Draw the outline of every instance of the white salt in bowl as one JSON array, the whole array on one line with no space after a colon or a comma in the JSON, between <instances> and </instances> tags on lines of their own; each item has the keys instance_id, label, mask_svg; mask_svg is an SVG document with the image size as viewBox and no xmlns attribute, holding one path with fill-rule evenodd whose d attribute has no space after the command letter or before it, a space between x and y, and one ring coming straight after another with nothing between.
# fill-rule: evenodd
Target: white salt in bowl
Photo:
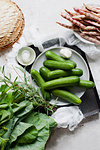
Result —
<instances>
[{"instance_id":1,"label":"white salt in bowl","mask_svg":"<svg viewBox=\"0 0 100 150\"><path fill-rule=\"evenodd\" d=\"M17 60L21 65L25 66L29 66L30 65L35 61L36 55L35 51L31 48L29 47L24 47L20 49L19 50L17 54Z\"/></svg>"}]
</instances>

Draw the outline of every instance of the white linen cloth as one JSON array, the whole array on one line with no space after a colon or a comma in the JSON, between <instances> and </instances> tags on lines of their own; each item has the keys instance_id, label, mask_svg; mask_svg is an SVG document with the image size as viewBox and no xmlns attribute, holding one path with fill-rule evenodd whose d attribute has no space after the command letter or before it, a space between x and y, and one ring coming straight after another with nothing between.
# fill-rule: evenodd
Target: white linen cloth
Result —
<instances>
[{"instance_id":1,"label":"white linen cloth","mask_svg":"<svg viewBox=\"0 0 100 150\"><path fill-rule=\"evenodd\" d=\"M62 107L58 109L57 110L52 116L52 117L58 124L58 126L56 127L61 128L67 128L67 126L69 130L72 131L76 128L78 124L82 121L84 117L81 111L78 106L72 106L68 107Z\"/></svg>"},{"instance_id":2,"label":"white linen cloth","mask_svg":"<svg viewBox=\"0 0 100 150\"><path fill-rule=\"evenodd\" d=\"M44 35L41 36L38 30L30 26L29 28L25 27L24 31L22 36L18 42L19 43L14 44L13 48L13 52L18 51L18 49L24 46L28 46L32 44L36 47L38 47L41 52L45 49L43 48L42 44L43 42L54 38L59 38L60 44L59 46L63 46L65 43L66 42L69 46L74 45L78 46L81 50L85 52L88 57L95 60L96 59L99 57L100 57L100 46L98 45L96 45L92 43L91 44L87 42L88 43L85 43L85 39L81 40L83 38L78 39L75 35L73 31L70 31L72 30L62 33L61 35L57 33L56 35L56 33L52 35L47 36L49 35L44 36ZM56 45L52 46L54 47L58 46Z\"/></svg>"}]
</instances>

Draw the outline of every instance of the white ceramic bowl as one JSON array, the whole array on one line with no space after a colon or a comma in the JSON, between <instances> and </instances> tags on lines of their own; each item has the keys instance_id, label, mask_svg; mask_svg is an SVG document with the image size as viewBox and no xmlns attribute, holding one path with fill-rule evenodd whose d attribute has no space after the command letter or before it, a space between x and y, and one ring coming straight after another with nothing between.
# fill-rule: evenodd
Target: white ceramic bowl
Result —
<instances>
[{"instance_id":1,"label":"white ceramic bowl","mask_svg":"<svg viewBox=\"0 0 100 150\"><path fill-rule=\"evenodd\" d=\"M19 50L17 54L17 60L21 65L26 66L31 65L34 61L36 57L36 53L35 52L32 48L28 47L24 47L20 49Z\"/></svg>"}]
</instances>

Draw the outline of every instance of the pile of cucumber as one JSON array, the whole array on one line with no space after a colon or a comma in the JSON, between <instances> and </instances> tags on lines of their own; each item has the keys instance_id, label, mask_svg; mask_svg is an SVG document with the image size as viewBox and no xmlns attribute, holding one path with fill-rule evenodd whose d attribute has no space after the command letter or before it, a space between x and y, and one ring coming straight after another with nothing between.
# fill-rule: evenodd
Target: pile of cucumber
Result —
<instances>
[{"instance_id":1,"label":"pile of cucumber","mask_svg":"<svg viewBox=\"0 0 100 150\"><path fill-rule=\"evenodd\" d=\"M80 98L70 92L73 86L77 86L86 88L90 88L94 87L94 82L86 80L80 80L80 76L84 75L82 69L78 68L77 67L76 69L77 65L74 61L66 59L65 59L62 57L49 50L50 51L46 51L45 55L47 59L43 63L44 66L40 68L39 73L37 70L33 69L31 70L31 74L32 78L36 81L37 84L40 88L42 95L45 100L49 101L51 97L51 94L59 97L65 100L67 100L67 102L74 103L72 104L78 105L82 102Z\"/></svg>"}]
</instances>

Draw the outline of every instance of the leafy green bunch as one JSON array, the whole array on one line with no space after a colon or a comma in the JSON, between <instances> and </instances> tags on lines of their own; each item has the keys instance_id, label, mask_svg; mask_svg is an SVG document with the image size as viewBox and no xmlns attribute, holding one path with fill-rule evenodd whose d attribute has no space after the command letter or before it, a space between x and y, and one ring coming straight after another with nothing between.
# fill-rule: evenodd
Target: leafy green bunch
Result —
<instances>
[{"instance_id":1,"label":"leafy green bunch","mask_svg":"<svg viewBox=\"0 0 100 150\"><path fill-rule=\"evenodd\" d=\"M35 89L35 88L26 77L26 73L24 73L24 81L20 82L19 83L18 78L17 76L13 82L11 79L11 74L9 74L9 77L5 75L5 70L3 66L1 69L2 77L0 78L0 82L3 83L0 88L0 150L31 150L29 149L36 150L44 150L45 146L46 143L50 135L52 129L54 129L57 125L57 124L52 118L48 116L48 114L52 114L54 111L54 106L49 104L48 102L47 102L40 96L39 89Z\"/></svg>"},{"instance_id":2,"label":"leafy green bunch","mask_svg":"<svg viewBox=\"0 0 100 150\"><path fill-rule=\"evenodd\" d=\"M0 82L4 83L3 84L2 86L1 84L0 91L0 104L5 103L18 103L25 100L31 101L33 105L35 110L38 111L46 113L47 115L51 115L56 109L54 105L52 105L48 102L40 95L40 91L39 88L37 89L31 84L30 79L26 76L26 72L24 70L24 81L21 77L17 72L18 75L13 82L11 80L11 75L9 72L9 76L8 78L5 74L5 70L4 65L1 69L1 72L3 76L3 78L0 78ZM18 81L18 76L22 79L22 81Z\"/></svg>"}]
</instances>

